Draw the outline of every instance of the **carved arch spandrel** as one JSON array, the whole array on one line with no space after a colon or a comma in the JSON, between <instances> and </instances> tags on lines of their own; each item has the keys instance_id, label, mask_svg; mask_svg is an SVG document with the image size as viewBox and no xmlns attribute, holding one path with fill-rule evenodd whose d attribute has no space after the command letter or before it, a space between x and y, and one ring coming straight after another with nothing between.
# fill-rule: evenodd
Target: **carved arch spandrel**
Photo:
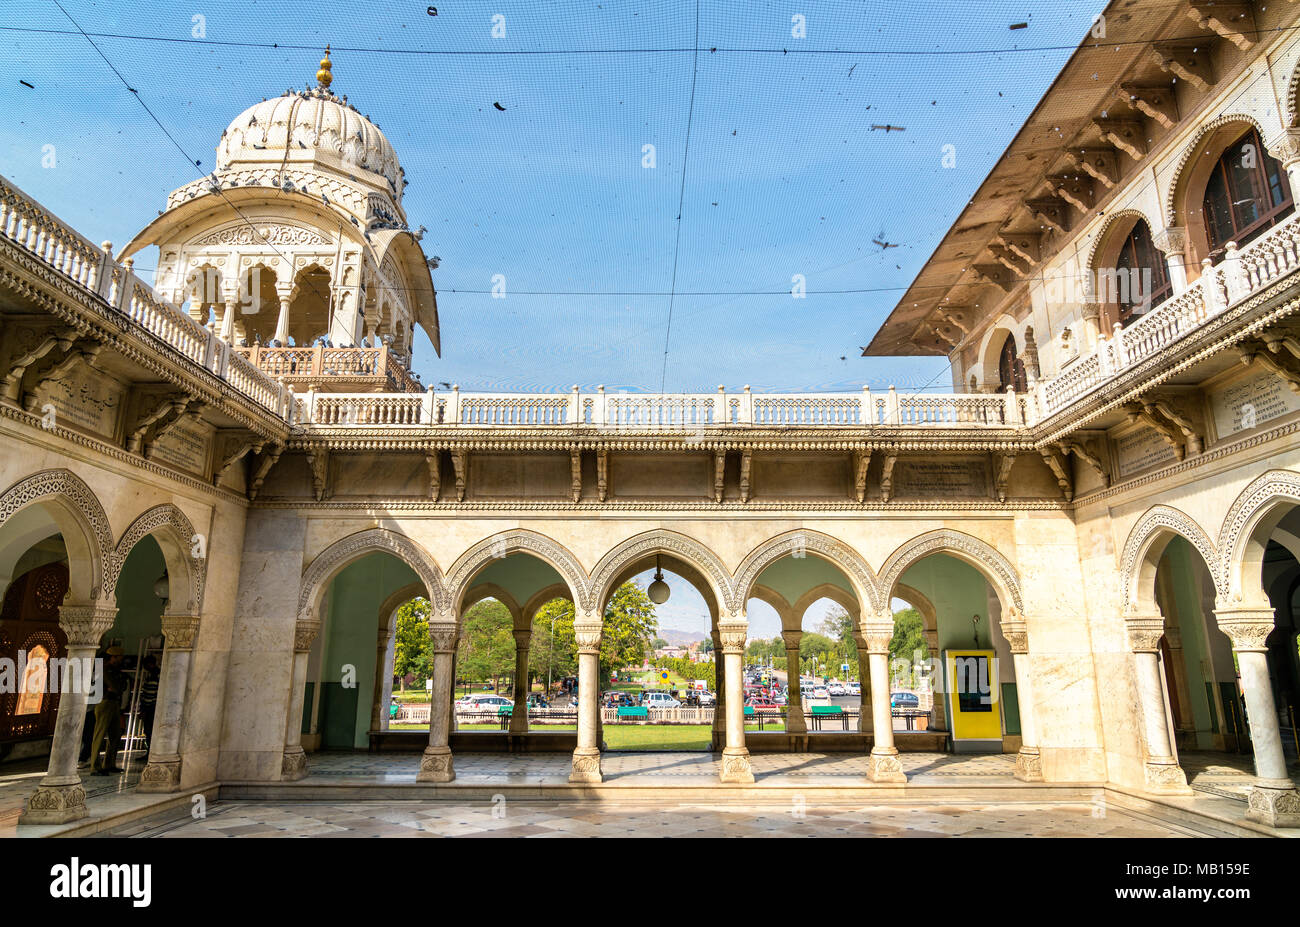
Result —
<instances>
[{"instance_id":1,"label":"carved arch spandrel","mask_svg":"<svg viewBox=\"0 0 1300 927\"><path fill-rule=\"evenodd\" d=\"M88 485L71 471L61 468L41 471L14 484L0 494L0 528L15 514L31 505L47 501L53 503L76 524L76 533L71 532L72 524L65 525L59 519L70 561L75 557L84 557L89 563L89 584L74 575L70 577L72 598L92 602L105 598L112 600L114 591L106 583L106 575L113 557L114 547L110 523L104 508Z\"/></svg>"},{"instance_id":2,"label":"carved arch spandrel","mask_svg":"<svg viewBox=\"0 0 1300 927\"><path fill-rule=\"evenodd\" d=\"M750 596L750 590L766 568L786 556L811 553L820 557L841 571L850 582L859 601L858 611L869 609L880 597L878 577L862 556L845 542L816 530L795 529L765 541L748 554L737 569L733 585L737 595L742 602Z\"/></svg>"},{"instance_id":3,"label":"carved arch spandrel","mask_svg":"<svg viewBox=\"0 0 1300 927\"><path fill-rule=\"evenodd\" d=\"M395 556L416 572L425 586L427 597L438 614L449 610L449 602L439 569L433 559L411 538L383 528L371 528L353 534L336 541L315 557L302 576L298 601L298 620L310 620L318 607L328 581L348 564L369 553L385 552Z\"/></svg>"},{"instance_id":4,"label":"carved arch spandrel","mask_svg":"<svg viewBox=\"0 0 1300 927\"><path fill-rule=\"evenodd\" d=\"M1194 519L1176 508L1161 504L1153 507L1141 516L1130 532L1121 555L1120 567L1122 604L1126 611L1148 615L1154 607L1155 584L1155 570L1164 548L1173 535L1179 536L1193 545L1200 554L1215 581L1216 592L1220 592L1218 570L1218 551L1208 535ZM1160 543L1161 535L1170 535L1164 543ZM1159 551L1154 549L1159 544Z\"/></svg>"},{"instance_id":5,"label":"carved arch spandrel","mask_svg":"<svg viewBox=\"0 0 1300 927\"><path fill-rule=\"evenodd\" d=\"M578 560L568 548L548 536L526 529L512 529L489 537L477 543L458 558L449 571L446 582L450 602L457 603L465 595L474 576L491 561L517 553L529 554L551 566L568 584L572 599L585 604L588 597L588 576Z\"/></svg>"},{"instance_id":6,"label":"carved arch spandrel","mask_svg":"<svg viewBox=\"0 0 1300 927\"><path fill-rule=\"evenodd\" d=\"M677 557L693 566L710 582L718 607L736 615L743 611L743 602L739 602L731 581L731 575L714 552L699 541L674 531L663 529L656 529L635 536L622 542L603 556L592 571L585 607L587 611L599 610L612 590L607 588L619 572L629 563L644 555L660 552Z\"/></svg>"},{"instance_id":7,"label":"carved arch spandrel","mask_svg":"<svg viewBox=\"0 0 1300 927\"><path fill-rule=\"evenodd\" d=\"M1262 521L1274 511L1277 503L1300 504L1300 473L1283 469L1275 469L1262 474L1245 487L1231 505L1218 534L1217 545L1219 557L1216 585L1223 597L1223 604L1242 604L1246 595L1244 572L1248 561L1254 564L1256 557L1247 549L1255 543L1253 539ZM1258 556L1262 556L1262 545L1259 546Z\"/></svg>"},{"instance_id":8,"label":"carved arch spandrel","mask_svg":"<svg viewBox=\"0 0 1300 927\"><path fill-rule=\"evenodd\" d=\"M925 557L937 553L946 553L966 562L981 572L992 584L1003 604L1005 618L1011 617L1006 613L1009 608L1022 616L1025 612L1022 588L1017 572L1009 560L995 548L979 538L951 529L938 529L919 536L904 544L887 559L880 573L880 599L876 603L877 611L882 612L888 609L893 588L905 571Z\"/></svg>"},{"instance_id":9,"label":"carved arch spandrel","mask_svg":"<svg viewBox=\"0 0 1300 927\"><path fill-rule=\"evenodd\" d=\"M174 579L172 572L181 566L184 570L182 581L188 593L188 602L177 602L173 585L167 609L168 614L201 615L206 584L207 554L206 540L201 540L185 513L172 503L164 503L146 510L127 529L116 545L106 580L106 588L114 589L126 560L137 543L147 535L154 535L163 551L170 581ZM204 553L203 557L192 556L196 549Z\"/></svg>"}]
</instances>

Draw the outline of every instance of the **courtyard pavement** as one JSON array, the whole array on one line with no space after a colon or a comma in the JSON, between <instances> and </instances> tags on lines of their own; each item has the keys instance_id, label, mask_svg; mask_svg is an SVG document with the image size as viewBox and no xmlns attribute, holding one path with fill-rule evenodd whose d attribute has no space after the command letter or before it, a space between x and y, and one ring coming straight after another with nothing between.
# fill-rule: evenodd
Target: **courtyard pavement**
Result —
<instances>
[{"instance_id":1,"label":"courtyard pavement","mask_svg":"<svg viewBox=\"0 0 1300 927\"><path fill-rule=\"evenodd\" d=\"M192 820L188 795L162 796L137 793L139 762L120 776L84 778L92 830L120 836L287 836L558 835L1005 836L1207 836L1233 833L1244 818L1253 771L1249 755L1183 753L1181 761L1195 792L1192 797L1166 799L1159 805L1091 783L1045 786L1015 780L1013 755L901 754L907 786L876 786L866 781L864 757L852 754L762 754L751 757L756 783L748 787L718 785L719 760L710 753L614 753L603 755L604 784L579 795L568 785L569 757L563 754L457 754L455 783L417 786L419 755L310 754L308 777L293 783L226 783L218 799L211 789L205 820ZM44 772L44 758L0 765L0 836L44 836L71 830L86 832L86 822L56 827L17 827L18 814Z\"/></svg>"}]
</instances>

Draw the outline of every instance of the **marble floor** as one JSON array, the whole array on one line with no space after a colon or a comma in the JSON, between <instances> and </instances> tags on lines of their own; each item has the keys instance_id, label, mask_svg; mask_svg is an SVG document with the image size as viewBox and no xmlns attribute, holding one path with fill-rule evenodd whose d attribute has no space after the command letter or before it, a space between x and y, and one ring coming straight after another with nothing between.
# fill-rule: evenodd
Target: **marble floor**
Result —
<instances>
[{"instance_id":1,"label":"marble floor","mask_svg":"<svg viewBox=\"0 0 1300 927\"><path fill-rule=\"evenodd\" d=\"M284 786L285 794L237 796L210 802L208 818L199 822L173 812L140 818L158 798L135 791L141 763L134 758L121 776L85 776L89 812L115 834L216 836L248 833L374 835L485 833L575 834L704 833L731 835L815 832L821 835L930 834L1112 835L1213 832L1213 826L1118 808L1101 788L1076 789L1057 800L1050 790L1014 779L1014 755L901 754L909 785L883 802L865 793L865 758L851 754L762 754L751 757L756 781L745 797L717 793L719 759L708 753L607 753L602 759L605 797L565 801L547 800L545 789L567 787L570 757L563 754L457 754L456 781L436 799L409 800L390 789L366 801L354 788L414 785L420 756L322 752L309 757L309 777ZM1180 759L1195 793L1180 806L1229 821L1242 819L1254 769L1250 755L1186 753ZM57 828L16 827L19 813L44 772L44 758L0 765L0 836L44 836ZM945 794L908 801L907 789L942 787ZM544 790L497 795L484 788L543 786ZM110 820L124 810L137 815L136 822L117 826ZM510 809L504 818L492 816L493 800ZM317 785L320 795L293 794ZM474 793L456 798L458 788Z\"/></svg>"},{"instance_id":2,"label":"marble floor","mask_svg":"<svg viewBox=\"0 0 1300 927\"><path fill-rule=\"evenodd\" d=\"M509 837L949 837L1176 837L1204 835L1203 830L1104 805L1061 802L941 805L874 805L868 802L819 803L814 792L806 800L764 803L727 801L673 802L615 802L592 800L553 802L498 799L474 801L284 802L214 802L204 819L162 814L113 829L112 837L417 837L446 836Z\"/></svg>"}]
</instances>

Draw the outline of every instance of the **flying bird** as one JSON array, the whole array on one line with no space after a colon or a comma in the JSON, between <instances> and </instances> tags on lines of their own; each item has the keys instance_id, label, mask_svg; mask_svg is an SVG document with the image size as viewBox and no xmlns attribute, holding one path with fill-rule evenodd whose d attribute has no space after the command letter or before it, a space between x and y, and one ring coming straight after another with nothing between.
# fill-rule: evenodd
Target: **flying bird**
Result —
<instances>
[{"instance_id":1,"label":"flying bird","mask_svg":"<svg viewBox=\"0 0 1300 927\"><path fill-rule=\"evenodd\" d=\"M506 111L506 108L498 102L494 102L493 107L500 111Z\"/></svg>"},{"instance_id":2,"label":"flying bird","mask_svg":"<svg viewBox=\"0 0 1300 927\"><path fill-rule=\"evenodd\" d=\"M898 243L890 243L884 240L876 239L872 239L873 243L881 248L883 251L892 248L898 247ZM884 237L883 233L881 233L881 239L885 238Z\"/></svg>"}]
</instances>

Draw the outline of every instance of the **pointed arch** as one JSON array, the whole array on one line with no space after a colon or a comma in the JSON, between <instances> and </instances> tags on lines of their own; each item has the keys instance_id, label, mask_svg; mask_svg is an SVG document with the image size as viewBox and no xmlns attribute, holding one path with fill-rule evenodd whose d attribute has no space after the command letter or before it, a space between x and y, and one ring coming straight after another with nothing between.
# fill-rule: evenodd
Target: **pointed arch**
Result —
<instances>
[{"instance_id":1,"label":"pointed arch","mask_svg":"<svg viewBox=\"0 0 1300 927\"><path fill-rule=\"evenodd\" d=\"M13 484L0 495L0 528L21 511L31 506L48 503L49 514L58 527L68 553L70 568L68 601L91 604L104 599L112 600L114 593L105 583L105 576L114 548L109 520L101 503L87 484L69 470L60 468L42 471ZM78 564L85 564L86 570L77 569Z\"/></svg>"},{"instance_id":2,"label":"pointed arch","mask_svg":"<svg viewBox=\"0 0 1300 927\"><path fill-rule=\"evenodd\" d=\"M1155 574L1160 559L1167 545L1176 536L1182 537L1197 549L1218 586L1218 551L1208 535L1194 519L1176 508L1162 504L1154 506L1142 515L1130 531L1120 560L1122 605L1127 612L1146 614L1155 611Z\"/></svg>"},{"instance_id":3,"label":"pointed arch","mask_svg":"<svg viewBox=\"0 0 1300 927\"><path fill-rule=\"evenodd\" d=\"M749 598L751 588L766 568L786 556L810 552L820 557L839 569L853 586L858 600L857 610L869 609L879 597L877 577L865 560L848 544L825 533L806 529L795 529L764 541L746 556L736 572L734 587L741 602Z\"/></svg>"},{"instance_id":4,"label":"pointed arch","mask_svg":"<svg viewBox=\"0 0 1300 927\"><path fill-rule=\"evenodd\" d=\"M1239 125L1244 132L1247 126L1255 126L1262 140L1269 136L1262 124L1255 116L1242 113L1231 113L1221 115L1203 124L1183 149L1169 183L1165 201L1165 226L1171 228L1187 224L1179 220L1180 212L1184 212L1187 196L1187 181L1190 173L1189 168L1195 158L1203 152L1220 132L1230 126Z\"/></svg>"},{"instance_id":5,"label":"pointed arch","mask_svg":"<svg viewBox=\"0 0 1300 927\"><path fill-rule=\"evenodd\" d=\"M734 591L730 573L713 551L695 539L671 530L655 529L635 536L621 543L603 556L592 572L584 607L587 611L599 611L612 592L615 581L626 568L640 558L659 553L678 558L699 572L701 578L707 583L718 608L726 610L732 614L739 614L743 608Z\"/></svg>"},{"instance_id":6,"label":"pointed arch","mask_svg":"<svg viewBox=\"0 0 1300 927\"><path fill-rule=\"evenodd\" d=\"M1145 222L1150 233L1154 235L1156 230L1162 227L1161 223L1149 216L1143 211L1134 207L1127 207L1108 214L1101 227L1094 237L1090 248L1085 266L1087 271L1094 272L1098 269L1098 259L1105 254L1113 236L1120 227L1128 228L1140 221ZM1095 293L1090 301L1096 301Z\"/></svg>"},{"instance_id":7,"label":"pointed arch","mask_svg":"<svg viewBox=\"0 0 1300 927\"><path fill-rule=\"evenodd\" d=\"M577 559L568 548L548 536L526 529L512 529L486 538L476 544L458 558L449 571L446 584L452 604L457 603L467 591L475 575L492 560L502 558L514 553L525 553L540 559L556 570L569 586L571 597L577 602L586 602L588 583L587 574Z\"/></svg>"},{"instance_id":8,"label":"pointed arch","mask_svg":"<svg viewBox=\"0 0 1300 927\"><path fill-rule=\"evenodd\" d=\"M1227 601L1237 603L1244 602L1248 585L1245 581L1247 567L1260 565L1268 535L1285 512L1278 503L1300 504L1300 473L1283 469L1273 469L1256 478L1237 496L1227 514L1218 535L1219 567L1216 584Z\"/></svg>"},{"instance_id":9,"label":"pointed arch","mask_svg":"<svg viewBox=\"0 0 1300 927\"><path fill-rule=\"evenodd\" d=\"M347 565L368 553L385 552L394 555L417 573L424 585L427 596L437 613L447 612L450 606L439 569L433 559L415 541L404 535L382 528L371 528L340 539L329 546L314 559L303 574L298 601L298 615L300 620L309 619L318 611L323 594L330 580Z\"/></svg>"},{"instance_id":10,"label":"pointed arch","mask_svg":"<svg viewBox=\"0 0 1300 927\"><path fill-rule=\"evenodd\" d=\"M163 503L144 512L128 527L115 547L105 588L114 589L126 560L137 543L147 535L153 536L163 553L169 579L168 614L197 616L201 613L206 581L206 543L202 542L187 516L173 503ZM196 550L205 553L203 557L194 556Z\"/></svg>"},{"instance_id":11,"label":"pointed arch","mask_svg":"<svg viewBox=\"0 0 1300 927\"><path fill-rule=\"evenodd\" d=\"M1005 556L986 542L975 537L952 529L938 529L915 537L890 555L880 573L880 598L876 604L877 611L888 610L894 586L909 567L925 557L937 553L946 553L973 566L991 582L1003 604L1005 618L1011 617L1007 612L1024 615L1022 587L1016 570Z\"/></svg>"}]
</instances>

